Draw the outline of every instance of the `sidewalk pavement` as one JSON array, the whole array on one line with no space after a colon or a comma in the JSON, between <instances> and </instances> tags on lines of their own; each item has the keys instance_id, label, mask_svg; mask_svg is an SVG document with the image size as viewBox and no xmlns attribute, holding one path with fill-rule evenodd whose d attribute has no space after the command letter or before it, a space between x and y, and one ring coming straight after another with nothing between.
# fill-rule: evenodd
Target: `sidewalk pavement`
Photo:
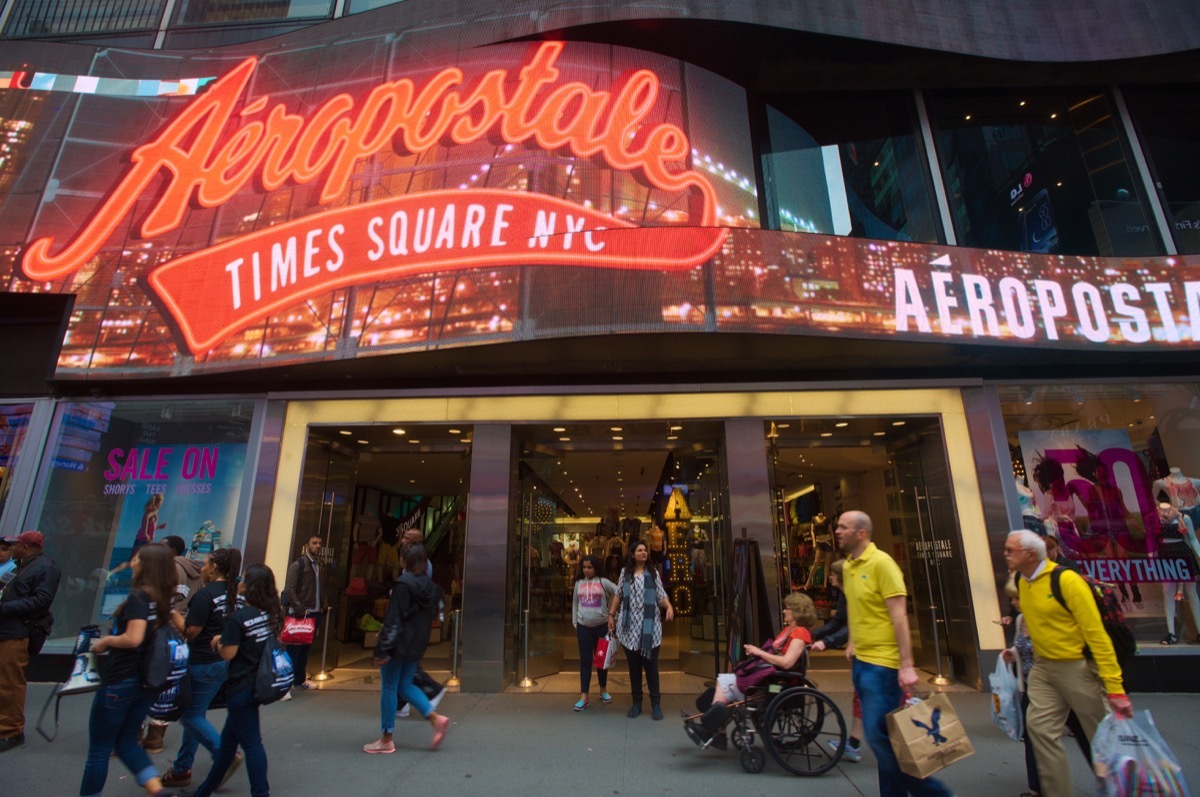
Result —
<instances>
[{"instance_id":1,"label":"sidewalk pavement","mask_svg":"<svg viewBox=\"0 0 1200 797\"><path fill-rule=\"evenodd\" d=\"M769 758L762 774L745 774L735 752L701 751L686 738L678 715L681 708L692 709L690 696L664 695L665 721L625 718L628 697L603 706L597 698L584 713L570 710L576 695L449 693L440 707L454 722L440 750L429 752L430 726L419 718L397 720L395 755L364 755L361 745L378 738L379 710L377 692L314 690L263 708L261 717L274 797L392 797L398 794L492 796L511 794L596 796L662 794L739 796L817 793L824 797L878 795L873 757L866 751L860 764L843 763L822 777L806 778L786 774ZM59 739L49 744L34 730L35 717L53 686L31 683L27 700L27 744L0 756L1 794L67 797L77 794L86 751L90 695L63 698ZM942 778L961 797L1015 797L1026 790L1022 745L1008 740L989 722L989 694L956 693L951 696L976 749L976 755L943 771ZM1193 789L1200 787L1200 694L1134 694L1135 707L1149 710L1183 765ZM135 797L144 793L114 757L105 794ZM1077 795L1094 795L1086 764L1072 743L1067 745ZM168 730L166 751L152 758L165 769L180 742L181 730L175 724ZM219 795L249 795L245 772L237 772ZM202 779L212 759L200 750L193 787ZM849 720L850 694L829 692ZM209 716L220 728L224 712L214 710Z\"/></svg>"}]
</instances>

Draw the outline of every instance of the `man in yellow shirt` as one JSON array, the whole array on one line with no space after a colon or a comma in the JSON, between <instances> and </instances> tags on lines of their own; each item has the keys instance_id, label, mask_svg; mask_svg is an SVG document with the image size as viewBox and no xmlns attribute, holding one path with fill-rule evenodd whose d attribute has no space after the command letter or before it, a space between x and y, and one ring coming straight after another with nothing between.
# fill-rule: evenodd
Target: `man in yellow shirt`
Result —
<instances>
[{"instance_id":1,"label":"man in yellow shirt","mask_svg":"<svg viewBox=\"0 0 1200 797\"><path fill-rule=\"evenodd\" d=\"M876 758L881 797L902 797L907 794L923 797L946 797L953 793L944 784L933 778L921 779L902 773L888 736L886 715L901 706L903 691L912 689L919 681L914 666L906 603L907 594L902 572L894 560L871 542L872 520L862 511L848 511L839 516L835 533L846 558L843 568L843 587L846 597L850 639L845 653L852 664L852 681L861 703L864 734Z\"/></svg>"},{"instance_id":2,"label":"man in yellow shirt","mask_svg":"<svg viewBox=\"0 0 1200 797\"><path fill-rule=\"evenodd\" d=\"M1106 711L1106 704L1118 717L1131 718L1134 710L1123 686L1121 670L1089 585L1077 573L1064 569L1059 578L1065 609L1053 595L1050 575L1058 566L1047 559L1045 540L1029 530L1020 530L1009 533L1003 550L1009 569L1017 572L1020 604L1036 657L1027 684L1029 707L1026 716L1027 731L1033 748L1042 789L1040 797L1069 797L1075 793L1061 736L1069 712L1074 711L1090 741Z\"/></svg>"}]
</instances>

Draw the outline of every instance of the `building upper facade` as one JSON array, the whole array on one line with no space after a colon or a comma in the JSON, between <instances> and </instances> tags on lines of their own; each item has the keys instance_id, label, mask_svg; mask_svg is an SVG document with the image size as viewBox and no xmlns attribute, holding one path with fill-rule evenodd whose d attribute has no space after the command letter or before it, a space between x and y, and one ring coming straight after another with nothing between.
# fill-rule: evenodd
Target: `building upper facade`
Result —
<instances>
[{"instance_id":1,"label":"building upper facade","mask_svg":"<svg viewBox=\"0 0 1200 797\"><path fill-rule=\"evenodd\" d=\"M1200 178L1196 159L1197 11L1190 3L1106 4L1017 10L976 3L619 4L268 2L130 2L103 19L87 16L87 2L6 4L0 72L0 267L8 292L65 294L75 298L55 376L61 382L205 376L388 358L454 369L471 360L466 348L530 345L622 335L640 343L580 367L601 371L680 359L675 335L705 334L697 348L726 352L724 368L770 370L798 361L794 342L739 358L736 340L815 339L850 352L848 341L911 346L912 359L988 357L988 365L1054 350L1180 364L1200 346Z\"/></svg>"}]
</instances>

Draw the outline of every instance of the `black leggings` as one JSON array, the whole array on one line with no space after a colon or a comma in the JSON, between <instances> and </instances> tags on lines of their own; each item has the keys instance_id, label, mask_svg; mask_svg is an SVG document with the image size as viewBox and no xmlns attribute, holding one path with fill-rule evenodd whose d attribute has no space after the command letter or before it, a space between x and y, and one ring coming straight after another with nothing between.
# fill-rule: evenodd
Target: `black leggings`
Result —
<instances>
[{"instance_id":1,"label":"black leggings","mask_svg":"<svg viewBox=\"0 0 1200 797\"><path fill-rule=\"evenodd\" d=\"M640 702L643 696L642 687L642 673L645 672L646 683L652 703L658 703L661 697L658 664L658 658L660 647L655 647L651 652L635 651L625 647L625 654L629 669L632 698L634 703Z\"/></svg>"},{"instance_id":2,"label":"black leggings","mask_svg":"<svg viewBox=\"0 0 1200 797\"><path fill-rule=\"evenodd\" d=\"M591 627L580 624L576 626L580 660L580 693L585 694L589 691L592 671L592 663L598 641L604 638L607 633L607 623ZM605 692L607 685L607 670L597 668L597 681L601 690Z\"/></svg>"}]
</instances>

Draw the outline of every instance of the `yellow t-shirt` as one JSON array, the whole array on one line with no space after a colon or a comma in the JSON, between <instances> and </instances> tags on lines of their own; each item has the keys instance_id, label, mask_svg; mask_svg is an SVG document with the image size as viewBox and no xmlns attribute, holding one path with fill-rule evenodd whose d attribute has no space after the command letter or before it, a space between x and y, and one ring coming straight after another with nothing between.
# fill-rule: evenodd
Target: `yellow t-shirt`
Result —
<instances>
[{"instance_id":1,"label":"yellow t-shirt","mask_svg":"<svg viewBox=\"0 0 1200 797\"><path fill-rule=\"evenodd\" d=\"M865 662L895 669L900 667L899 649L886 603L887 598L907 595L902 572L892 557L878 549L874 543L870 543L859 558L847 558L843 569L844 590L847 601L847 617L856 658Z\"/></svg>"}]
</instances>

